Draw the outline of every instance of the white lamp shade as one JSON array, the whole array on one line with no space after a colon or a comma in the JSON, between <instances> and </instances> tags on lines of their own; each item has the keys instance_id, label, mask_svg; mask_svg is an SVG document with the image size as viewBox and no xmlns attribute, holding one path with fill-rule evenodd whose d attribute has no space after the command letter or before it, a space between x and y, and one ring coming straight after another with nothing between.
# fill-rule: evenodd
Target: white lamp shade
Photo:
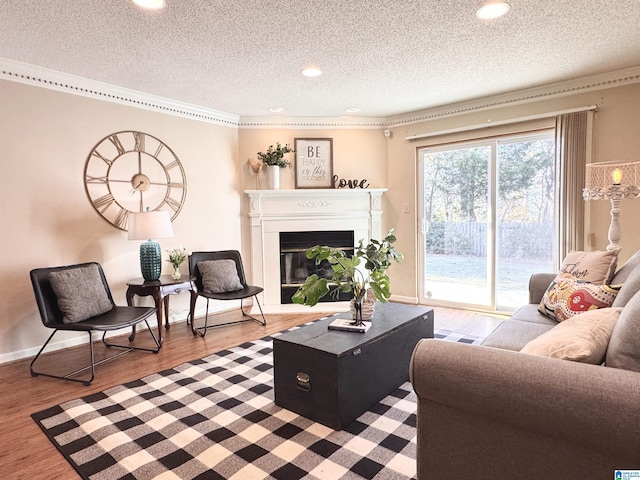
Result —
<instances>
[{"instance_id":1,"label":"white lamp shade","mask_svg":"<svg viewBox=\"0 0 640 480\"><path fill-rule=\"evenodd\" d=\"M170 215L168 211L150 211L152 212L131 213L128 218L128 240L137 240L165 238L173 237L173 232Z\"/></svg>"},{"instance_id":2,"label":"white lamp shade","mask_svg":"<svg viewBox=\"0 0 640 480\"><path fill-rule=\"evenodd\" d=\"M583 191L583 197L585 201L594 200L607 200L627 198L636 198L640 197L640 162L617 162L607 162L591 163L586 165L586 185Z\"/></svg>"},{"instance_id":3,"label":"white lamp shade","mask_svg":"<svg viewBox=\"0 0 640 480\"><path fill-rule=\"evenodd\" d=\"M611 161L605 162L591 163L586 165L586 178L585 185L586 189L601 188L606 188L616 183L621 183L614 181L617 179L612 176L616 171L616 177L620 180L622 184L630 186L640 187L640 162L636 161Z\"/></svg>"}]
</instances>

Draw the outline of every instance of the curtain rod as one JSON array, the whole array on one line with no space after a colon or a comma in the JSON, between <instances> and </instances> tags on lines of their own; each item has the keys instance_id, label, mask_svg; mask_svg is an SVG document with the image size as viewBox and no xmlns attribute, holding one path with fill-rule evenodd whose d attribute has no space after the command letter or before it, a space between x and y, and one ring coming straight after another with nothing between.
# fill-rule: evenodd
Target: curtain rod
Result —
<instances>
[{"instance_id":1,"label":"curtain rod","mask_svg":"<svg viewBox=\"0 0 640 480\"><path fill-rule=\"evenodd\" d=\"M490 120L485 123L456 128L421 134L404 137L408 141L419 139L475 130L479 129L511 124L554 117L560 115L585 111L597 111L597 105L587 105L587 106L533 115L514 118L513 119L503 120L493 122Z\"/></svg>"}]
</instances>

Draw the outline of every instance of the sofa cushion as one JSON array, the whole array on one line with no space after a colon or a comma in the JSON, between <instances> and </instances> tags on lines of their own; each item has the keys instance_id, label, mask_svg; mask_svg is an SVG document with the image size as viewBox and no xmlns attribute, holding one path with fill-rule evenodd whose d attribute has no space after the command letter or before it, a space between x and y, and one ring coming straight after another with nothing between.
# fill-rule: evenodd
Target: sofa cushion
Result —
<instances>
[{"instance_id":1,"label":"sofa cushion","mask_svg":"<svg viewBox=\"0 0 640 480\"><path fill-rule=\"evenodd\" d=\"M521 352L535 355L594 364L600 364L604 359L607 348L614 326L623 308L603 308L582 313L564 321L525 345Z\"/></svg>"},{"instance_id":2,"label":"sofa cushion","mask_svg":"<svg viewBox=\"0 0 640 480\"><path fill-rule=\"evenodd\" d=\"M198 262L197 266L200 272L205 293L223 293L241 290L243 286L239 278L235 261L230 259L222 259L218 260L213 260Z\"/></svg>"},{"instance_id":3,"label":"sofa cushion","mask_svg":"<svg viewBox=\"0 0 640 480\"><path fill-rule=\"evenodd\" d=\"M481 344L485 346L515 351L519 351L529 342L554 327L558 323L549 324L537 323L510 319L505 321L496 328Z\"/></svg>"},{"instance_id":4,"label":"sofa cushion","mask_svg":"<svg viewBox=\"0 0 640 480\"><path fill-rule=\"evenodd\" d=\"M616 270L619 249L609 251L594 251L590 252L580 251L572 251L566 256L561 265L560 273L567 273L580 280L593 283L602 284L606 284L610 282Z\"/></svg>"},{"instance_id":5,"label":"sofa cushion","mask_svg":"<svg viewBox=\"0 0 640 480\"><path fill-rule=\"evenodd\" d=\"M554 326L558 324L558 321L544 315L539 312L538 308L538 304L528 304L519 308L511 317L512 320L516 320L520 321L525 322L537 323L545 325Z\"/></svg>"},{"instance_id":6,"label":"sofa cushion","mask_svg":"<svg viewBox=\"0 0 640 480\"><path fill-rule=\"evenodd\" d=\"M636 270L640 265L640 250L627 260L623 266L618 269L613 278L611 282L613 284L620 284L625 283L630 276L632 271Z\"/></svg>"},{"instance_id":7,"label":"sofa cushion","mask_svg":"<svg viewBox=\"0 0 640 480\"><path fill-rule=\"evenodd\" d=\"M612 333L606 355L605 363L607 367L618 368L640 372L640 292L638 292L629 301L623 309Z\"/></svg>"},{"instance_id":8,"label":"sofa cushion","mask_svg":"<svg viewBox=\"0 0 640 480\"><path fill-rule=\"evenodd\" d=\"M640 291L640 266L628 272L628 275L619 278L623 278L622 286L612 305L615 307L624 307L637 292ZM613 278L618 278L618 274Z\"/></svg>"},{"instance_id":9,"label":"sofa cushion","mask_svg":"<svg viewBox=\"0 0 640 480\"><path fill-rule=\"evenodd\" d=\"M63 316L63 323L76 323L107 312L112 309L113 305L107 294L101 275L96 264L81 267L49 272L49 281L57 299L58 306Z\"/></svg>"},{"instance_id":10,"label":"sofa cushion","mask_svg":"<svg viewBox=\"0 0 640 480\"><path fill-rule=\"evenodd\" d=\"M573 316L586 311L611 306L621 286L603 285L578 280L569 274L561 273L553 281L545 293L539 307L541 313L559 321L563 321Z\"/></svg>"}]
</instances>

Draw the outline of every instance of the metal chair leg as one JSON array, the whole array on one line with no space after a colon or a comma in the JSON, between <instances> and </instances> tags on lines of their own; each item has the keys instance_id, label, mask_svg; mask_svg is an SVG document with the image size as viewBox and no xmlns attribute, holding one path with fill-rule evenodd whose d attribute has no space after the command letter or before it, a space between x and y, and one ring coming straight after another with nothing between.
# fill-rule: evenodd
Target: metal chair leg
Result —
<instances>
[{"instance_id":1,"label":"metal chair leg","mask_svg":"<svg viewBox=\"0 0 640 480\"><path fill-rule=\"evenodd\" d=\"M121 348L127 351L120 354L126 353L132 350L147 351L147 352L158 353L161 347L161 346L155 335L152 330L147 320L144 321L157 347L154 349L139 347L134 347L130 345L123 345L108 343L105 339L107 331L103 332L102 341L107 347L112 347Z\"/></svg>"},{"instance_id":2,"label":"metal chair leg","mask_svg":"<svg viewBox=\"0 0 640 480\"><path fill-rule=\"evenodd\" d=\"M115 347L125 349L123 351L108 357L98 362L95 362L94 350L91 331L87 331L89 347L89 357L90 363L89 365L62 376L34 370L34 365L53 337L59 330L55 329L34 358L30 365L30 372L33 377L40 376L72 381L81 383L88 387L95 377L95 367L102 364L115 359L133 350L145 351L154 353L158 353L161 347L147 320L144 320L157 348L153 349L108 343L105 339L107 331L103 331L102 342L108 347ZM73 378L73 377L88 370L92 371L89 379Z\"/></svg>"},{"instance_id":3,"label":"metal chair leg","mask_svg":"<svg viewBox=\"0 0 640 480\"><path fill-rule=\"evenodd\" d=\"M35 363L43 352L53 337L58 331L56 328L41 348L30 364L30 372L33 377L40 376L72 381L84 384L85 386L89 386L95 377L95 365L93 345L91 333L90 331L86 332L89 338L89 349L90 365L74 371L63 376L37 371L33 368ZM87 379L72 378L72 377L89 369L91 370L91 376Z\"/></svg>"},{"instance_id":4,"label":"metal chair leg","mask_svg":"<svg viewBox=\"0 0 640 480\"><path fill-rule=\"evenodd\" d=\"M241 310L242 314L250 319L255 321L259 323L264 326L266 325L266 321L258 298L257 295L253 295L259 308L261 316L262 316L262 321L245 312L243 308L243 303L242 305L243 300L241 298Z\"/></svg>"},{"instance_id":5,"label":"metal chair leg","mask_svg":"<svg viewBox=\"0 0 640 480\"><path fill-rule=\"evenodd\" d=\"M199 327L195 328L198 332L201 337L205 337L207 329L236 324L248 321L255 321L260 324L264 326L266 325L266 320L263 313L261 306L258 299L256 294L255 298L259 308L262 317L262 321L252 316L244 311L243 304L243 299L240 299L240 309L244 319L221 323L208 326L208 318L209 300L207 297L207 302L205 316L205 322L203 327ZM192 319L192 328L194 325Z\"/></svg>"}]
</instances>

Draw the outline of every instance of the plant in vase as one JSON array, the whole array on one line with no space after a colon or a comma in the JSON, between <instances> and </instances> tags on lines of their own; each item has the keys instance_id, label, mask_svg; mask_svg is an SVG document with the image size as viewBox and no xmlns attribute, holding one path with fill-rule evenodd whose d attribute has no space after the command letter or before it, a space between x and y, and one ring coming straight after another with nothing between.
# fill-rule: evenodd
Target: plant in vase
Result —
<instances>
[{"instance_id":1,"label":"plant in vase","mask_svg":"<svg viewBox=\"0 0 640 480\"><path fill-rule=\"evenodd\" d=\"M271 144L266 152L258 152L257 155L260 161L265 165L267 165L267 169L269 176L269 181L271 189L279 189L279 168L289 167L292 163L290 161L284 158L284 154L293 153L296 151L288 144L282 145L278 141L275 148Z\"/></svg>"},{"instance_id":2,"label":"plant in vase","mask_svg":"<svg viewBox=\"0 0 640 480\"><path fill-rule=\"evenodd\" d=\"M348 257L343 250L325 246L315 246L306 250L306 258L315 260L316 266L324 260L328 262L332 270L332 278L322 278L315 274L310 275L291 298L294 303L312 306L317 304L319 300L329 293L336 299L340 293L352 292L351 309L353 318L356 324L364 320L370 320L373 314L373 306L376 299L382 302L387 302L391 296L390 287L390 281L386 271L391 265L392 261L398 262L403 258L402 254L394 249L393 244L397 241L392 228L381 242L372 238L365 246L362 238L354 251L354 256ZM364 269L359 268L364 260Z\"/></svg>"},{"instance_id":3,"label":"plant in vase","mask_svg":"<svg viewBox=\"0 0 640 480\"><path fill-rule=\"evenodd\" d=\"M180 266L186 259L189 254L186 246L182 245L180 246L167 249L168 257L169 257L167 261L171 263L173 270L172 275L173 279L177 280L181 278Z\"/></svg>"}]
</instances>

